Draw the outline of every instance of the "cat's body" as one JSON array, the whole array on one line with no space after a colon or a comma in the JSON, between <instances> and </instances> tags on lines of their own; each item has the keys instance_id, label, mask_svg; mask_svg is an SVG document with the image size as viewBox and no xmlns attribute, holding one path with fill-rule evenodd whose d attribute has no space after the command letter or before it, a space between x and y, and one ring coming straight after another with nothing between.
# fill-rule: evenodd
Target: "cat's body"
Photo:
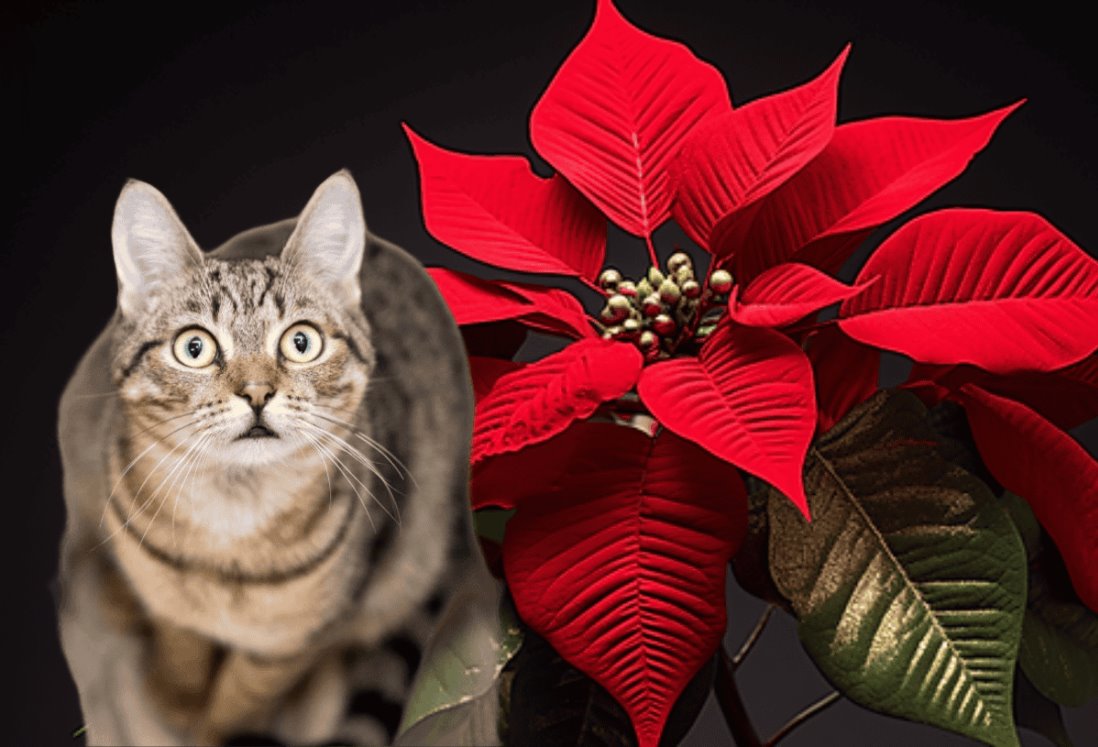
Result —
<instances>
[{"instance_id":1,"label":"cat's body","mask_svg":"<svg viewBox=\"0 0 1098 747\"><path fill-rule=\"evenodd\" d=\"M490 586L475 546L465 507L471 399L461 339L428 277L413 259L355 224L358 195L349 177L341 173L322 185L300 218L243 233L207 256L190 246L163 260L145 245L191 241L171 212L161 215L156 191L120 197L114 239L120 282L120 311L81 363L62 399L60 433L69 519L62 554L62 638L94 743L215 743L237 732L274 732L291 741L320 741L339 736L355 669L373 671L379 694L398 704L409 677L407 647L420 644L459 580ZM406 656L395 659L386 648L395 640Z\"/></svg>"}]
</instances>

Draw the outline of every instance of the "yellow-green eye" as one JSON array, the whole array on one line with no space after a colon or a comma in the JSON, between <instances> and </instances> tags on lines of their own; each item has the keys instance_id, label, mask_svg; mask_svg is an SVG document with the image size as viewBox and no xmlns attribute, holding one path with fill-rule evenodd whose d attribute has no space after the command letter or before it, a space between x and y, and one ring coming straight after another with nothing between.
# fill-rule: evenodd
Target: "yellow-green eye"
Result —
<instances>
[{"instance_id":1,"label":"yellow-green eye","mask_svg":"<svg viewBox=\"0 0 1098 747\"><path fill-rule=\"evenodd\" d=\"M316 359L321 353L323 349L323 339L321 334L314 326L304 323L299 323L290 327L284 332L280 341L280 351L287 360L297 363L307 363Z\"/></svg>"},{"instance_id":2,"label":"yellow-green eye","mask_svg":"<svg viewBox=\"0 0 1098 747\"><path fill-rule=\"evenodd\" d=\"M189 367L198 368L203 368L213 363L217 355L218 349L217 343L213 336L205 330L200 328L190 328L180 333L175 340L173 346L173 352L178 361Z\"/></svg>"}]
</instances>

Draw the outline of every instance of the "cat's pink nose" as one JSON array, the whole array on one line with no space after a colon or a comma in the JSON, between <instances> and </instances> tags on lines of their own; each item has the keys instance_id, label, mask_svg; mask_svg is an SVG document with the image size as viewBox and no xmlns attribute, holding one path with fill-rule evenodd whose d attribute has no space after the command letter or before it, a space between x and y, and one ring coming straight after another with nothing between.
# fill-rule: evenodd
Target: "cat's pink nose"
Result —
<instances>
[{"instance_id":1,"label":"cat's pink nose","mask_svg":"<svg viewBox=\"0 0 1098 747\"><path fill-rule=\"evenodd\" d=\"M246 399L254 411L258 415L267 402L273 397L276 391L274 387L270 384L265 382L245 382L236 394Z\"/></svg>"}]
</instances>

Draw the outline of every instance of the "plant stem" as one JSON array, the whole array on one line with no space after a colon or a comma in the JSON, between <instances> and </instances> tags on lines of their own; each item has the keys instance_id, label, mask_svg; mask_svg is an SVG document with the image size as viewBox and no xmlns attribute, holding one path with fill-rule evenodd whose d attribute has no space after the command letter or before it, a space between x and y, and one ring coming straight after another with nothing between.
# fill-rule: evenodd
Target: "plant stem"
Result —
<instances>
[{"instance_id":1,"label":"plant stem","mask_svg":"<svg viewBox=\"0 0 1098 747\"><path fill-rule=\"evenodd\" d=\"M651 235L646 235L645 238L650 260L652 266L659 267L659 260L652 240Z\"/></svg>"},{"instance_id":2,"label":"plant stem","mask_svg":"<svg viewBox=\"0 0 1098 747\"><path fill-rule=\"evenodd\" d=\"M775 608L774 604L768 604L739 650L731 660L730 666L733 672L739 668L758 640L766 627Z\"/></svg>"},{"instance_id":3,"label":"plant stem","mask_svg":"<svg viewBox=\"0 0 1098 747\"><path fill-rule=\"evenodd\" d=\"M761 746L764 747L772 747L809 719L821 712L839 700L841 696L837 691L833 691L810 705L792 718Z\"/></svg>"},{"instance_id":4,"label":"plant stem","mask_svg":"<svg viewBox=\"0 0 1098 747\"><path fill-rule=\"evenodd\" d=\"M735 683L732 660L722 647L720 654L716 680L714 686L714 693L737 747L762 747L762 744L746 710L745 706Z\"/></svg>"},{"instance_id":5,"label":"plant stem","mask_svg":"<svg viewBox=\"0 0 1098 747\"><path fill-rule=\"evenodd\" d=\"M585 278L580 277L579 280L588 287L592 290L599 294L600 296L605 297L608 295L607 291L594 282L589 280Z\"/></svg>"}]
</instances>

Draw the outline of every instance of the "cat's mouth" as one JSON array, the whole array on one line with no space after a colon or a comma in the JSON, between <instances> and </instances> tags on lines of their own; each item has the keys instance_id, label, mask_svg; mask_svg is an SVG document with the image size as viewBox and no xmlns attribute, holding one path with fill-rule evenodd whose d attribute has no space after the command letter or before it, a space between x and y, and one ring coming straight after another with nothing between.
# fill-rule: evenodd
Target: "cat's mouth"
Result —
<instances>
[{"instance_id":1,"label":"cat's mouth","mask_svg":"<svg viewBox=\"0 0 1098 747\"><path fill-rule=\"evenodd\" d=\"M245 432L238 437L237 440L268 438L279 438L276 433L264 424L260 422L256 422Z\"/></svg>"}]
</instances>

